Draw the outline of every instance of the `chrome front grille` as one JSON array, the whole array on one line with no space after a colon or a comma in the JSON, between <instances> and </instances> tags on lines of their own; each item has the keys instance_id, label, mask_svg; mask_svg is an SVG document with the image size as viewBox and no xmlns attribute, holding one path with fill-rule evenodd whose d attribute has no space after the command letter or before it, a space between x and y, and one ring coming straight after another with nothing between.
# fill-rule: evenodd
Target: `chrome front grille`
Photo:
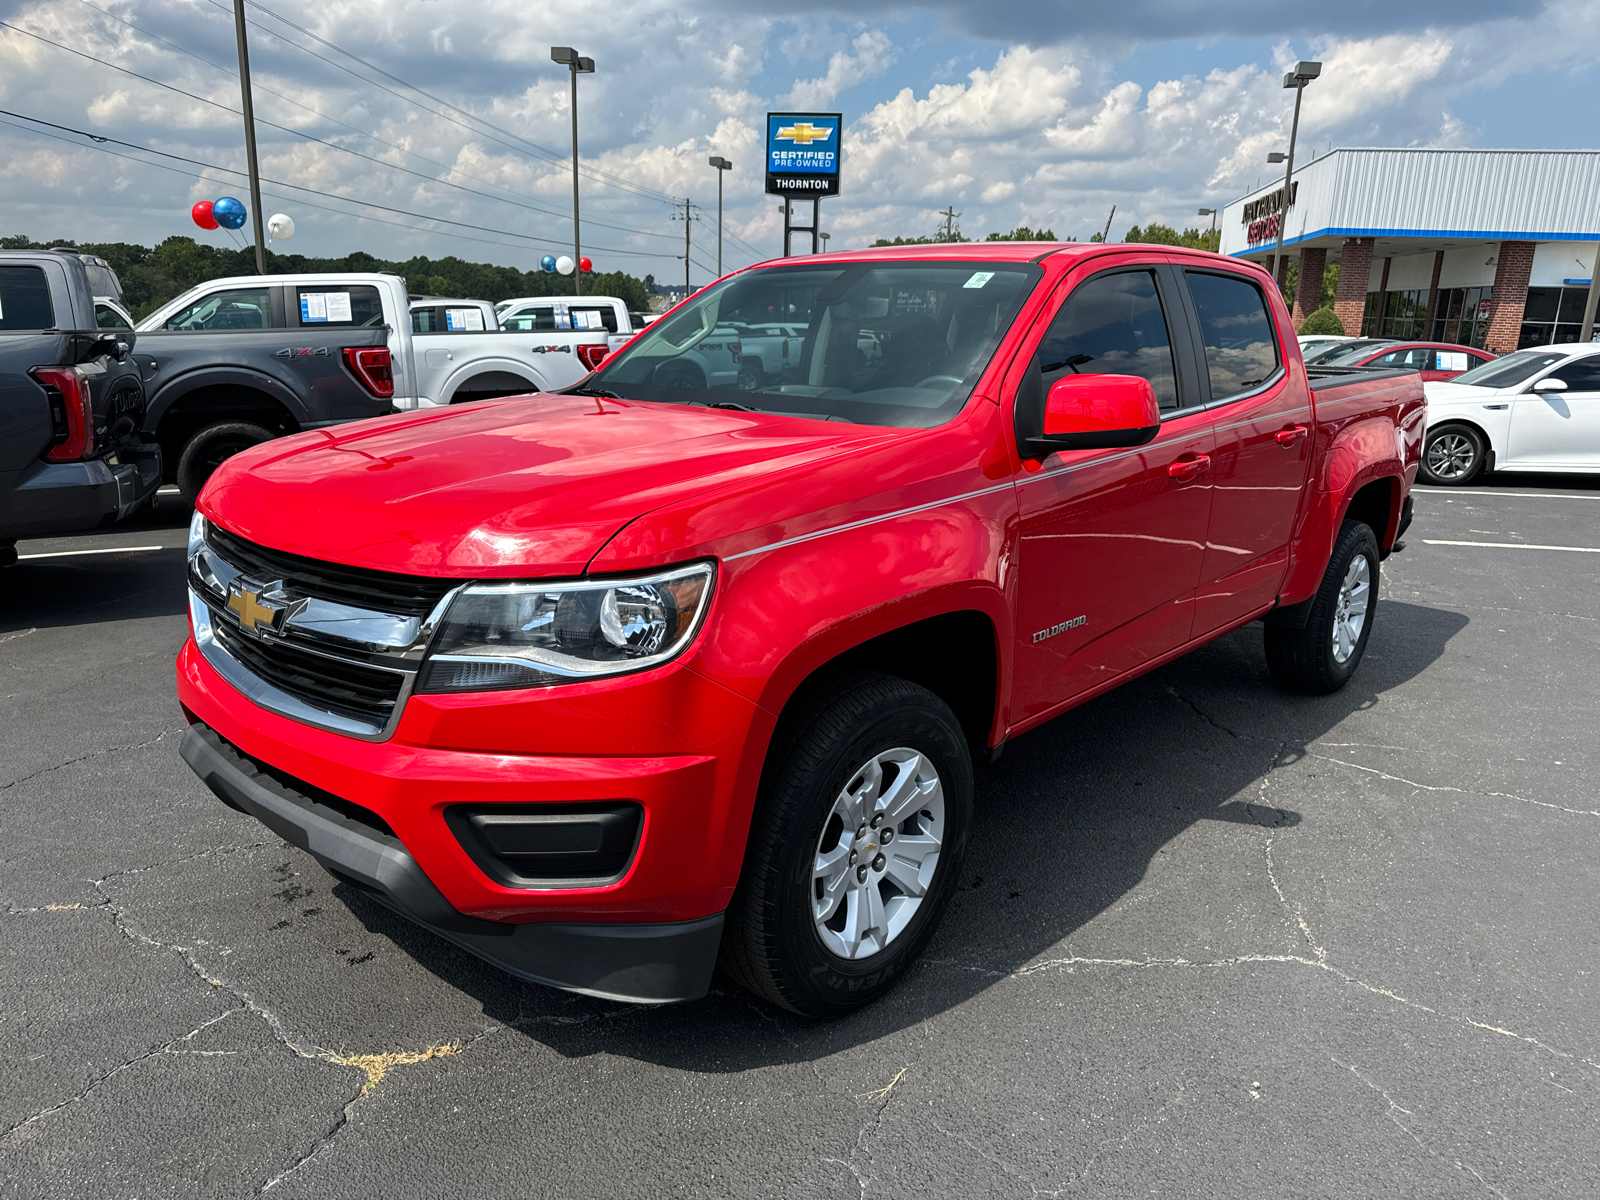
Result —
<instances>
[{"instance_id":1,"label":"chrome front grille","mask_svg":"<svg viewBox=\"0 0 1600 1200\"><path fill-rule=\"evenodd\" d=\"M392 733L416 678L427 643L460 583L349 567L266 549L207 523L203 542L192 541L189 564L190 608L198 647L207 660L231 685L261 707L302 722L366 740L382 740Z\"/></svg>"}]
</instances>

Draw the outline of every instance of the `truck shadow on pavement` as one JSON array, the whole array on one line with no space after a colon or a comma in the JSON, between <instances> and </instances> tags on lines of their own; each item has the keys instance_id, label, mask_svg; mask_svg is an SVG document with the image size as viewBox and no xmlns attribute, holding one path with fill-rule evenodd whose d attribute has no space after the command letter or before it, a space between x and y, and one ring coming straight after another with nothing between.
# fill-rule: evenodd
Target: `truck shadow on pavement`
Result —
<instances>
[{"instance_id":1,"label":"truck shadow on pavement","mask_svg":"<svg viewBox=\"0 0 1600 1200\"><path fill-rule=\"evenodd\" d=\"M1386 693L1410 681L1437 660L1469 619L1447 610L1385 600L1367 657L1351 686L1329 697L1285 693L1267 675L1258 626L1248 626L1014 741L996 766L979 772L975 825L960 887L921 963L879 1004L837 1022L814 1024L773 1009L720 977L703 1001L659 1008L615 1004L520 983L410 924L346 885L334 888L356 916L442 979L481 1001L485 1015L570 1058L608 1052L682 1070L724 1072L818 1058L873 1040L964 1003L1017 972L1071 950L1056 949L1139 888L1173 840L1207 821L1285 831L1302 823L1286 787L1270 787L1272 770L1295 761L1346 717L1381 704ZM1239 935L1178 892L1154 897L1156 923L1171 936L1157 947L1121 946L1126 957L1140 958L1173 944L1215 947L1220 956ZM1270 894L1259 841L1245 851L1223 838L1183 849L1206 857L1204 872L1222 875L1215 886ZM1245 945L1242 950L1293 954L1276 913L1260 921L1271 946ZM1094 934L1101 958L1108 935Z\"/></svg>"}]
</instances>

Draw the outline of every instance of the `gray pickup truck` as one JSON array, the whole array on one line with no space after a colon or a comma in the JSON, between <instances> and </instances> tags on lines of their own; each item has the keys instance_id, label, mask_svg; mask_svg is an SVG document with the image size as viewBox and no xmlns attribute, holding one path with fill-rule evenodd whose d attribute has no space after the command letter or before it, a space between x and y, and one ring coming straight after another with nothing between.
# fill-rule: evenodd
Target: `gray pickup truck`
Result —
<instances>
[{"instance_id":1,"label":"gray pickup truck","mask_svg":"<svg viewBox=\"0 0 1600 1200\"><path fill-rule=\"evenodd\" d=\"M113 523L149 499L160 484L161 450L143 438L146 397L133 356L134 336L130 331L97 329L93 286L86 266L77 254L52 251L0 251L0 567L16 562L16 539L93 529Z\"/></svg>"}]
</instances>

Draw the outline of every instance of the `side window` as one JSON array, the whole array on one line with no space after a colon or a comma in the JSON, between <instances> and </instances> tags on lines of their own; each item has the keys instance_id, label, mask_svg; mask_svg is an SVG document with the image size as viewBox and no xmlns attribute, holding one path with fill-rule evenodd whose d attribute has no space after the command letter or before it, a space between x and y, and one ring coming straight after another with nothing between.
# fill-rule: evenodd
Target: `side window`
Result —
<instances>
[{"instance_id":1,"label":"side window","mask_svg":"<svg viewBox=\"0 0 1600 1200\"><path fill-rule=\"evenodd\" d=\"M1039 349L1038 358L1046 387L1069 372L1136 375L1150 380L1162 412L1177 410L1178 400L1171 340L1152 271L1124 271L1093 277L1073 290L1052 322Z\"/></svg>"},{"instance_id":2,"label":"side window","mask_svg":"<svg viewBox=\"0 0 1600 1200\"><path fill-rule=\"evenodd\" d=\"M524 308L511 315L502 318L502 328L525 332L547 332L556 330L555 311L551 306Z\"/></svg>"},{"instance_id":3,"label":"side window","mask_svg":"<svg viewBox=\"0 0 1600 1200\"><path fill-rule=\"evenodd\" d=\"M439 316L440 309L425 307L411 310L412 329L414 333L424 333L435 332L440 329Z\"/></svg>"},{"instance_id":4,"label":"side window","mask_svg":"<svg viewBox=\"0 0 1600 1200\"><path fill-rule=\"evenodd\" d=\"M1585 392L1600 391L1600 356L1587 356L1575 360L1552 371L1549 377L1559 379L1567 384L1569 391L1580 391Z\"/></svg>"},{"instance_id":5,"label":"side window","mask_svg":"<svg viewBox=\"0 0 1600 1200\"><path fill-rule=\"evenodd\" d=\"M344 327L375 327L385 324L381 299L378 289L372 285L338 286L313 284L300 286L294 289L300 324L304 326L328 325Z\"/></svg>"},{"instance_id":6,"label":"side window","mask_svg":"<svg viewBox=\"0 0 1600 1200\"><path fill-rule=\"evenodd\" d=\"M610 306L602 306L591 308L573 306L570 310L573 328L583 330L598 331L602 329L612 333L619 332L615 309Z\"/></svg>"},{"instance_id":7,"label":"side window","mask_svg":"<svg viewBox=\"0 0 1600 1200\"><path fill-rule=\"evenodd\" d=\"M101 303L96 303L95 310L97 327L101 329L131 329L130 324L118 311L109 304Z\"/></svg>"},{"instance_id":8,"label":"side window","mask_svg":"<svg viewBox=\"0 0 1600 1200\"><path fill-rule=\"evenodd\" d=\"M1190 271L1185 273L1198 314L1213 401L1222 400L1264 384L1278 367L1278 346L1264 297L1254 283L1237 276Z\"/></svg>"},{"instance_id":9,"label":"side window","mask_svg":"<svg viewBox=\"0 0 1600 1200\"><path fill-rule=\"evenodd\" d=\"M205 297L186 307L167 320L164 329L178 331L196 331L262 329L271 327L269 288L262 287L221 291Z\"/></svg>"},{"instance_id":10,"label":"side window","mask_svg":"<svg viewBox=\"0 0 1600 1200\"><path fill-rule=\"evenodd\" d=\"M0 330L46 330L56 327L47 279L42 268L31 266L0 266Z\"/></svg>"}]
</instances>

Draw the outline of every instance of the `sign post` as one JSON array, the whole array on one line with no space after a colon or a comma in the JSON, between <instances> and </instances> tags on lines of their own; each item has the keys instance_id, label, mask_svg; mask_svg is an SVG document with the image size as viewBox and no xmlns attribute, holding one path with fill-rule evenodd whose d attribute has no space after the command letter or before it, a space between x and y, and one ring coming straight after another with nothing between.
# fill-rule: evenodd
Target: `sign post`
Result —
<instances>
[{"instance_id":1,"label":"sign post","mask_svg":"<svg viewBox=\"0 0 1600 1200\"><path fill-rule=\"evenodd\" d=\"M811 234L811 253L817 253L820 227L820 198L839 194L840 145L842 136L842 115L838 113L767 113L766 193L784 198L784 257L791 256L792 235L798 232ZM796 198L811 200L810 225L796 225L794 207Z\"/></svg>"}]
</instances>

